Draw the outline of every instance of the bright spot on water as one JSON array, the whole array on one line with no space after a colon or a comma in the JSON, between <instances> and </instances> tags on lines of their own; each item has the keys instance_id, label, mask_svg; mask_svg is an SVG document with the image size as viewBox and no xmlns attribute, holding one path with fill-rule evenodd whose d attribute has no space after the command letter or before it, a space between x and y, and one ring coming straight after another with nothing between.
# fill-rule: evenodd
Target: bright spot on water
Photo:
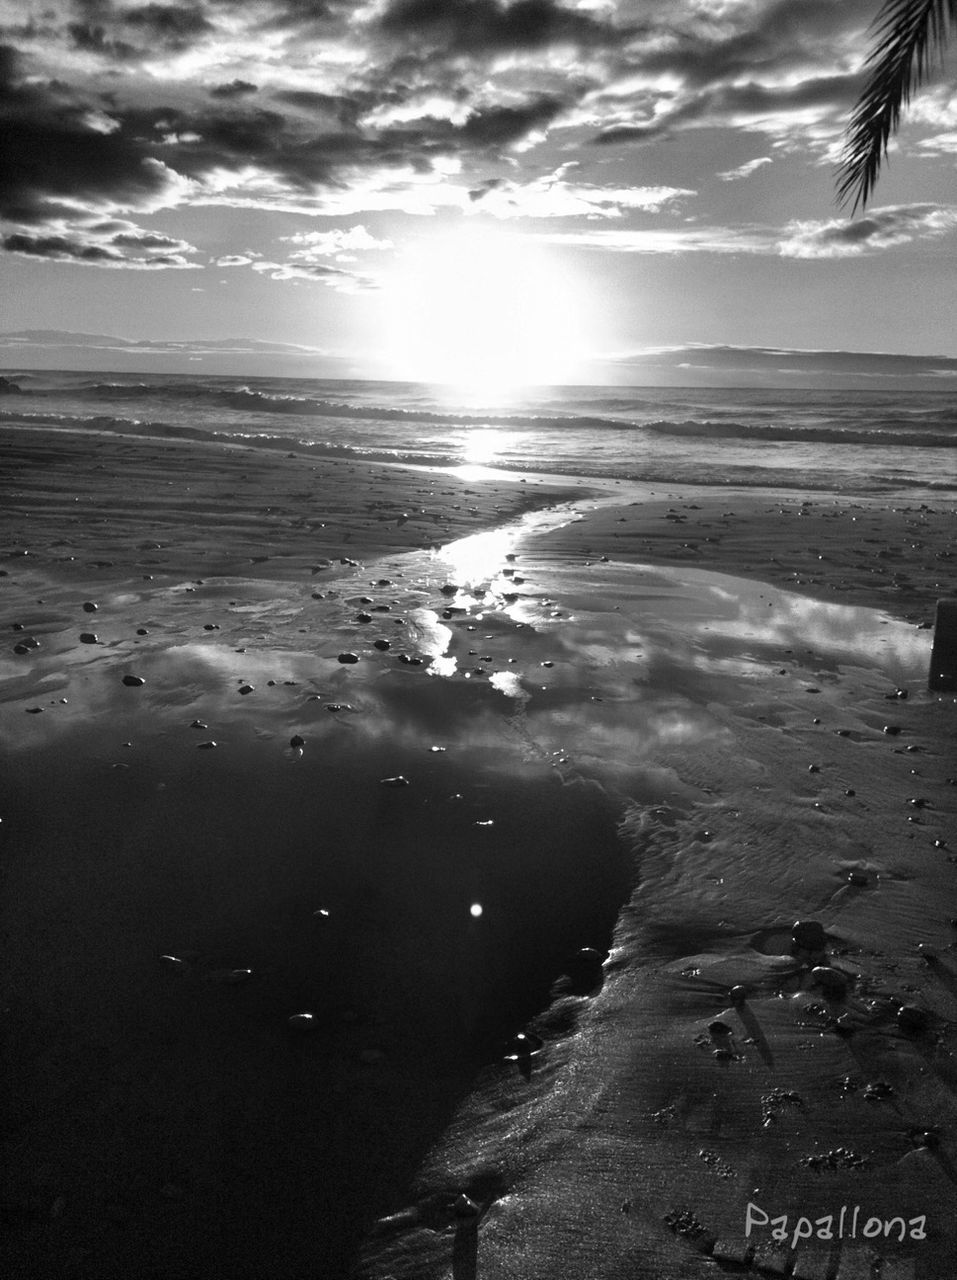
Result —
<instances>
[{"instance_id":1,"label":"bright spot on water","mask_svg":"<svg viewBox=\"0 0 957 1280\"><path fill-rule=\"evenodd\" d=\"M474 918L478 918L482 916L483 912L483 906L479 903L473 903L470 907L470 915Z\"/></svg>"},{"instance_id":2,"label":"bright spot on water","mask_svg":"<svg viewBox=\"0 0 957 1280\"><path fill-rule=\"evenodd\" d=\"M440 549L439 556L450 565L452 578L465 586L487 581L499 572L505 557L513 545L513 536L503 530L493 530L487 532L468 536L445 545Z\"/></svg>"},{"instance_id":3,"label":"bright spot on water","mask_svg":"<svg viewBox=\"0 0 957 1280\"><path fill-rule=\"evenodd\" d=\"M463 453L463 462L470 464L490 464L501 451L501 433L490 428L473 428L465 434Z\"/></svg>"}]
</instances>

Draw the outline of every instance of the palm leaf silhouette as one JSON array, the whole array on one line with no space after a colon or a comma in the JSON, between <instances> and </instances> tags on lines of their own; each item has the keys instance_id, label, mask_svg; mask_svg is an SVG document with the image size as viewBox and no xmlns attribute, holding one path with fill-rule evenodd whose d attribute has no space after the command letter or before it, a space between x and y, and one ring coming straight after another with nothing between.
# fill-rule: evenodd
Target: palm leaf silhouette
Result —
<instances>
[{"instance_id":1,"label":"palm leaf silhouette","mask_svg":"<svg viewBox=\"0 0 957 1280\"><path fill-rule=\"evenodd\" d=\"M864 65L871 72L849 121L838 178L838 197L842 206L853 198L852 213L865 205L875 186L891 135L898 127L902 108L908 104L913 93L923 82L929 69L932 54L943 50L951 24L957 23L957 0L886 0L873 25L875 44Z\"/></svg>"}]
</instances>

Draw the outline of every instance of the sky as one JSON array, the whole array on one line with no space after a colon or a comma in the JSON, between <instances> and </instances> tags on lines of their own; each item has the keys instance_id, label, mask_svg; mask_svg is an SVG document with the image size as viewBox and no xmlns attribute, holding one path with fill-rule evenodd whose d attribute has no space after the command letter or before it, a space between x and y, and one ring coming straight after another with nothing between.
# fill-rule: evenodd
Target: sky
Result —
<instances>
[{"instance_id":1,"label":"sky","mask_svg":"<svg viewBox=\"0 0 957 1280\"><path fill-rule=\"evenodd\" d=\"M952 62L936 68L908 111L870 205L854 217L836 202L836 166L879 4L866 0L197 0L182 4L119 0L0 0L0 366L410 379L504 387L525 382L804 384L852 374L869 386L898 377L953 377L957 283L957 97Z\"/></svg>"}]
</instances>

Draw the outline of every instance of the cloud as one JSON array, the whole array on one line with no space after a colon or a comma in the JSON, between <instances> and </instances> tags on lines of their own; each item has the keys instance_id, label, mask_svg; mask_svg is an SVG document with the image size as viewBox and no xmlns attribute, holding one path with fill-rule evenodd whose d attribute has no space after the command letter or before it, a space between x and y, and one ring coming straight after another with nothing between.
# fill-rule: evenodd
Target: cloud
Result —
<instances>
[{"instance_id":1,"label":"cloud","mask_svg":"<svg viewBox=\"0 0 957 1280\"><path fill-rule=\"evenodd\" d=\"M196 269L200 265L189 258L198 251L186 241L143 229L130 222L115 220L106 221L72 220L49 221L42 232L22 229L7 233L0 240L3 249L20 256L103 267L135 269Z\"/></svg>"},{"instance_id":2,"label":"cloud","mask_svg":"<svg viewBox=\"0 0 957 1280\"><path fill-rule=\"evenodd\" d=\"M737 227L699 226L677 228L620 230L586 229L577 231L538 233L537 238L554 244L623 253L676 255L689 253L744 254L810 259L852 257L883 251L917 240L940 238L957 226L957 207L922 204L880 208L857 220L793 221L780 228L754 226Z\"/></svg>"},{"instance_id":3,"label":"cloud","mask_svg":"<svg viewBox=\"0 0 957 1280\"><path fill-rule=\"evenodd\" d=\"M296 256L302 261L307 254L314 258L326 256L341 258L347 255L354 256L355 252L363 252L389 250L393 247L392 242L387 239L375 239L361 224L348 229L336 229L324 232L317 231L297 233L293 235L279 238L285 242L305 246Z\"/></svg>"},{"instance_id":4,"label":"cloud","mask_svg":"<svg viewBox=\"0 0 957 1280\"><path fill-rule=\"evenodd\" d=\"M237 78L227 83L223 83L210 87L208 91L211 97L223 99L235 98L256 93L258 89L257 84Z\"/></svg>"},{"instance_id":5,"label":"cloud","mask_svg":"<svg viewBox=\"0 0 957 1280\"><path fill-rule=\"evenodd\" d=\"M174 354L201 355L304 355L325 354L324 349L300 344L291 344L243 337L181 341L134 339L64 330L28 329L15 331L0 332L0 350L17 350L27 347L35 349L56 350L65 348L160 356Z\"/></svg>"},{"instance_id":6,"label":"cloud","mask_svg":"<svg viewBox=\"0 0 957 1280\"><path fill-rule=\"evenodd\" d=\"M716 175L719 179L729 182L746 178L762 167L773 163L772 158L764 156L751 160L733 169L721 172Z\"/></svg>"},{"instance_id":7,"label":"cloud","mask_svg":"<svg viewBox=\"0 0 957 1280\"><path fill-rule=\"evenodd\" d=\"M695 194L693 190L664 186L617 187L567 181L566 175L577 166L572 162L551 173L524 183L502 178L491 179L468 193L472 205L498 218L558 218L585 217L591 219L621 218L626 211L657 212Z\"/></svg>"},{"instance_id":8,"label":"cloud","mask_svg":"<svg viewBox=\"0 0 957 1280\"><path fill-rule=\"evenodd\" d=\"M783 256L798 258L824 258L855 257L888 249L919 239L935 239L947 234L957 225L957 208L925 204L890 206L873 210L866 216L850 222L842 219L817 222L796 222L789 224L780 243L780 251Z\"/></svg>"},{"instance_id":9,"label":"cloud","mask_svg":"<svg viewBox=\"0 0 957 1280\"><path fill-rule=\"evenodd\" d=\"M941 380L957 376L957 359L951 357L903 355L879 352L701 344L690 344L644 348L605 354L601 362L639 380L670 385L686 384L739 386L788 385L820 388L822 379L830 387L884 388L893 385L910 389L940 389Z\"/></svg>"},{"instance_id":10,"label":"cloud","mask_svg":"<svg viewBox=\"0 0 957 1280\"><path fill-rule=\"evenodd\" d=\"M377 23L380 32L418 43L424 41L451 54L467 53L471 56L502 52L536 50L557 45L589 46L610 44L621 38L614 27L584 11L556 4L551 0L514 0L508 4L496 0L390 0Z\"/></svg>"}]
</instances>

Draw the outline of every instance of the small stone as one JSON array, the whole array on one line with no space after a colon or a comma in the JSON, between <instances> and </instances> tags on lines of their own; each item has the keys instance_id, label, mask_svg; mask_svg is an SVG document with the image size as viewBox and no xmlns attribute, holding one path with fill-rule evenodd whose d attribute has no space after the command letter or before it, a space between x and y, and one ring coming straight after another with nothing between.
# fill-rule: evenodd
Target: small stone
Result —
<instances>
[{"instance_id":1,"label":"small stone","mask_svg":"<svg viewBox=\"0 0 957 1280\"><path fill-rule=\"evenodd\" d=\"M730 989L729 993L729 997L733 1005L739 1006L745 1003L747 999L747 989L744 985L737 984Z\"/></svg>"},{"instance_id":2,"label":"small stone","mask_svg":"<svg viewBox=\"0 0 957 1280\"><path fill-rule=\"evenodd\" d=\"M902 1005L898 1011L897 1016L898 1027L904 1034L917 1036L927 1028L927 1013L922 1009L913 1005Z\"/></svg>"},{"instance_id":3,"label":"small stone","mask_svg":"<svg viewBox=\"0 0 957 1280\"><path fill-rule=\"evenodd\" d=\"M98 606L95 602L87 601L82 604L82 608L84 612L91 613L98 611Z\"/></svg>"},{"instance_id":4,"label":"small stone","mask_svg":"<svg viewBox=\"0 0 957 1280\"><path fill-rule=\"evenodd\" d=\"M238 692L242 695L247 695L254 691L254 686L248 684L244 684L239 687Z\"/></svg>"},{"instance_id":5,"label":"small stone","mask_svg":"<svg viewBox=\"0 0 957 1280\"><path fill-rule=\"evenodd\" d=\"M866 872L856 869L852 869L847 876L847 882L852 885L860 887L865 887L869 884L869 879Z\"/></svg>"},{"instance_id":6,"label":"small stone","mask_svg":"<svg viewBox=\"0 0 957 1280\"><path fill-rule=\"evenodd\" d=\"M192 724L189 726L193 729L205 730L208 729L208 725L197 719L190 723Z\"/></svg>"},{"instance_id":7,"label":"small stone","mask_svg":"<svg viewBox=\"0 0 957 1280\"><path fill-rule=\"evenodd\" d=\"M130 674L123 677L122 682L126 687L140 687L145 685L146 681L142 677Z\"/></svg>"},{"instance_id":8,"label":"small stone","mask_svg":"<svg viewBox=\"0 0 957 1280\"><path fill-rule=\"evenodd\" d=\"M164 954L159 957L160 964L165 968L173 972L185 972L187 965L185 960L172 954Z\"/></svg>"},{"instance_id":9,"label":"small stone","mask_svg":"<svg viewBox=\"0 0 957 1280\"><path fill-rule=\"evenodd\" d=\"M355 664L359 662L359 656L350 652L344 652L339 654L337 659L340 664Z\"/></svg>"},{"instance_id":10,"label":"small stone","mask_svg":"<svg viewBox=\"0 0 957 1280\"><path fill-rule=\"evenodd\" d=\"M480 1212L479 1206L469 1197L463 1193L457 1197L452 1206L452 1211L457 1218L464 1219L475 1218L479 1216Z\"/></svg>"},{"instance_id":11,"label":"small stone","mask_svg":"<svg viewBox=\"0 0 957 1280\"><path fill-rule=\"evenodd\" d=\"M396 788L406 787L410 785L409 780L401 775L380 779L380 784L386 786Z\"/></svg>"},{"instance_id":12,"label":"small stone","mask_svg":"<svg viewBox=\"0 0 957 1280\"><path fill-rule=\"evenodd\" d=\"M136 632L137 636L145 636L149 634L148 630L145 628L138 628Z\"/></svg>"},{"instance_id":13,"label":"small stone","mask_svg":"<svg viewBox=\"0 0 957 1280\"><path fill-rule=\"evenodd\" d=\"M890 736L895 736L900 734L902 730L901 730L900 726L890 725L885 725L882 730L883 734Z\"/></svg>"},{"instance_id":14,"label":"small stone","mask_svg":"<svg viewBox=\"0 0 957 1280\"><path fill-rule=\"evenodd\" d=\"M709 1034L713 1037L719 1039L731 1036L733 1032L732 1028L725 1022L719 1019L711 1022L708 1027Z\"/></svg>"},{"instance_id":15,"label":"small stone","mask_svg":"<svg viewBox=\"0 0 957 1280\"><path fill-rule=\"evenodd\" d=\"M293 748L302 748L305 744L305 740L302 736L297 734L292 736L290 739L290 746Z\"/></svg>"},{"instance_id":16,"label":"small stone","mask_svg":"<svg viewBox=\"0 0 957 1280\"><path fill-rule=\"evenodd\" d=\"M318 1025L316 1018L311 1012L301 1012L287 1017L286 1024L291 1033L298 1035L310 1034L317 1029Z\"/></svg>"},{"instance_id":17,"label":"small stone","mask_svg":"<svg viewBox=\"0 0 957 1280\"><path fill-rule=\"evenodd\" d=\"M197 749L209 750L217 748L218 744L216 741L210 740L198 744Z\"/></svg>"},{"instance_id":18,"label":"small stone","mask_svg":"<svg viewBox=\"0 0 957 1280\"><path fill-rule=\"evenodd\" d=\"M372 615L364 611L356 614L355 620L360 623L370 623L372 620Z\"/></svg>"},{"instance_id":19,"label":"small stone","mask_svg":"<svg viewBox=\"0 0 957 1280\"><path fill-rule=\"evenodd\" d=\"M820 772L820 767L816 764L810 764L808 767L808 772L812 773L816 773Z\"/></svg>"},{"instance_id":20,"label":"small stone","mask_svg":"<svg viewBox=\"0 0 957 1280\"><path fill-rule=\"evenodd\" d=\"M826 935L823 927L819 922L798 920L794 925L792 931L792 950L815 952L824 951L826 944Z\"/></svg>"},{"instance_id":21,"label":"small stone","mask_svg":"<svg viewBox=\"0 0 957 1280\"><path fill-rule=\"evenodd\" d=\"M852 797L856 796L856 790L848 788L850 789L845 789L844 793L846 797Z\"/></svg>"},{"instance_id":22,"label":"small stone","mask_svg":"<svg viewBox=\"0 0 957 1280\"><path fill-rule=\"evenodd\" d=\"M812 985L820 988L827 1000L841 1000L845 997L847 989L847 979L843 972L830 966L817 966L811 970L811 981Z\"/></svg>"},{"instance_id":23,"label":"small stone","mask_svg":"<svg viewBox=\"0 0 957 1280\"><path fill-rule=\"evenodd\" d=\"M530 1033L520 1032L510 1041L509 1050L505 1060L518 1060L529 1057L539 1052L543 1046L543 1041L538 1037Z\"/></svg>"},{"instance_id":24,"label":"small stone","mask_svg":"<svg viewBox=\"0 0 957 1280\"><path fill-rule=\"evenodd\" d=\"M80 643L89 644L98 644L98 636L94 633L84 632L79 635Z\"/></svg>"},{"instance_id":25,"label":"small stone","mask_svg":"<svg viewBox=\"0 0 957 1280\"><path fill-rule=\"evenodd\" d=\"M373 646L377 649L382 651L386 651L390 649L391 645L389 641L380 637L373 642Z\"/></svg>"}]
</instances>

